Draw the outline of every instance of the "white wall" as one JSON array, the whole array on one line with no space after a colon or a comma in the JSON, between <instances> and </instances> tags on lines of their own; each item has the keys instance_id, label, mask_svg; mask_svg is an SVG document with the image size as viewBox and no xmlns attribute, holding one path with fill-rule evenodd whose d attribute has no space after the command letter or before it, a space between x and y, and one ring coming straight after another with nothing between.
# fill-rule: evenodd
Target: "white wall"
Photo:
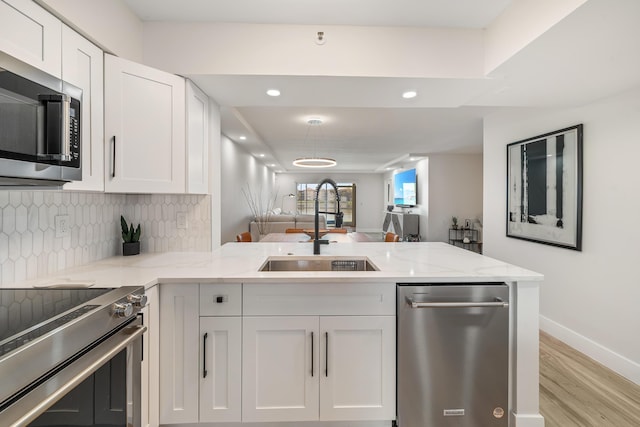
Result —
<instances>
[{"instance_id":1,"label":"white wall","mask_svg":"<svg viewBox=\"0 0 640 427\"><path fill-rule=\"evenodd\" d=\"M563 19L588 0L521 0L509 4L500 16L494 20L485 32L485 72L489 73L505 61Z\"/></svg>"},{"instance_id":2,"label":"white wall","mask_svg":"<svg viewBox=\"0 0 640 427\"><path fill-rule=\"evenodd\" d=\"M222 215L221 197L222 191L221 145L221 127L220 106L209 97L209 189L211 196L211 238L212 250L221 245Z\"/></svg>"},{"instance_id":3,"label":"white wall","mask_svg":"<svg viewBox=\"0 0 640 427\"><path fill-rule=\"evenodd\" d=\"M448 230L451 224L451 216L457 216L459 225L464 225L465 219L478 220L482 223L483 200L483 175L482 154L443 154L429 156L429 193L427 241L435 241L448 242Z\"/></svg>"},{"instance_id":4,"label":"white wall","mask_svg":"<svg viewBox=\"0 0 640 427\"><path fill-rule=\"evenodd\" d=\"M220 158L221 166L220 170L221 190L221 240L223 244L227 242L234 241L237 234L249 230L249 223L253 217L247 201L242 193L242 189L248 186L253 193L262 195L263 206L267 206L267 199L275 196L275 174L268 168L242 148L223 135L220 144Z\"/></svg>"},{"instance_id":5,"label":"white wall","mask_svg":"<svg viewBox=\"0 0 640 427\"><path fill-rule=\"evenodd\" d=\"M281 196L291 193L296 193L296 183L311 183L315 182L319 183L323 178L330 178L337 182L356 183L356 230L362 232L377 232L382 230L384 202L383 195L380 191L383 180L383 175L374 173L332 173L324 171L315 173L282 173L277 175L276 180L280 195L277 207L282 203ZM289 203L285 200L285 205Z\"/></svg>"},{"instance_id":6,"label":"white wall","mask_svg":"<svg viewBox=\"0 0 640 427\"><path fill-rule=\"evenodd\" d=\"M144 24L144 63L162 69L180 74L197 74L282 75L391 76L448 78L475 78L484 76L483 31L478 29L337 26L323 25L321 29L314 25L272 25L266 24L149 22ZM320 30L325 32L326 44L316 45L316 33ZM206 50L213 54L193 54L202 48L202 41L206 39Z\"/></svg>"},{"instance_id":7,"label":"white wall","mask_svg":"<svg viewBox=\"0 0 640 427\"><path fill-rule=\"evenodd\" d=\"M485 254L543 273L546 277L541 287L541 327L576 348L640 385L640 284L637 265L640 261L640 228L636 224L640 206L640 179L637 174L640 155L640 87L625 93L578 108L555 110L518 110L486 118L484 136L484 210ZM506 147L509 143L580 123L584 123L583 204L583 250L579 252L505 237L506 203Z\"/></svg>"},{"instance_id":8,"label":"white wall","mask_svg":"<svg viewBox=\"0 0 640 427\"><path fill-rule=\"evenodd\" d=\"M420 214L419 232L421 241L433 241L448 242L448 232L452 216L457 216L460 224L464 224L464 219L477 219L482 220L482 154L438 154L403 166L403 170L415 167L418 184L417 189L417 197L418 205L413 208L402 208L403 212ZM393 176L397 171L393 171L384 175L383 186L384 207L393 203ZM390 188L391 195L387 196Z\"/></svg>"},{"instance_id":9,"label":"white wall","mask_svg":"<svg viewBox=\"0 0 640 427\"><path fill-rule=\"evenodd\" d=\"M141 63L143 62L143 25L136 15L131 11L123 0L38 0L36 1L69 24L77 31L105 50L118 56Z\"/></svg>"}]
</instances>

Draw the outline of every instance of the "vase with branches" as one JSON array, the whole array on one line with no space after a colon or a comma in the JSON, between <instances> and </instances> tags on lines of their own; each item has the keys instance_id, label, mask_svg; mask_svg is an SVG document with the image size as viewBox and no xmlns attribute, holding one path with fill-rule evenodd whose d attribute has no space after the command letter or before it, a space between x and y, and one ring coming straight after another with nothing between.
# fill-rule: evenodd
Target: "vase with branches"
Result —
<instances>
[{"instance_id":1,"label":"vase with branches","mask_svg":"<svg viewBox=\"0 0 640 427\"><path fill-rule=\"evenodd\" d=\"M242 188L242 192L245 198L253 216L258 229L258 233L262 236L269 233L270 224L270 220L277 202L277 191L268 196L265 197L261 187L257 192L252 191L248 184Z\"/></svg>"}]
</instances>

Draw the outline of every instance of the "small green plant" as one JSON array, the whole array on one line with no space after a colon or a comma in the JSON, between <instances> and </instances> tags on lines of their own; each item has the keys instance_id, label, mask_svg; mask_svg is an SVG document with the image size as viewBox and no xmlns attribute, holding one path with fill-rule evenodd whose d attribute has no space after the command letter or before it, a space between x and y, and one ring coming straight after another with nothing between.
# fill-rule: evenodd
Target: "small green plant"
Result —
<instances>
[{"instance_id":1,"label":"small green plant","mask_svg":"<svg viewBox=\"0 0 640 427\"><path fill-rule=\"evenodd\" d=\"M131 243L138 242L140 238L141 234L141 228L140 224L134 229L133 223L129 226L123 216L121 216L121 220L122 236L124 243Z\"/></svg>"},{"instance_id":2,"label":"small green plant","mask_svg":"<svg viewBox=\"0 0 640 427\"><path fill-rule=\"evenodd\" d=\"M455 216L453 216L451 220L452 220L452 224L454 228L457 227L458 218Z\"/></svg>"}]
</instances>

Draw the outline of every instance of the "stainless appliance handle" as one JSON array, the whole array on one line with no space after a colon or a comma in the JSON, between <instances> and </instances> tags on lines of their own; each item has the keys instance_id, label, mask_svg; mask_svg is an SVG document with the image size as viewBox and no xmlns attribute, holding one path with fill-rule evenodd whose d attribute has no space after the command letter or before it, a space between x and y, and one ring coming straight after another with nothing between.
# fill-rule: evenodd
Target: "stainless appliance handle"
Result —
<instances>
[{"instance_id":1,"label":"stainless appliance handle","mask_svg":"<svg viewBox=\"0 0 640 427\"><path fill-rule=\"evenodd\" d=\"M509 303L503 301L499 298L495 298L495 301L491 302L417 302L410 298L407 298L407 301L411 308L454 308L485 307L490 307L505 308L509 307Z\"/></svg>"},{"instance_id":2,"label":"stainless appliance handle","mask_svg":"<svg viewBox=\"0 0 640 427\"><path fill-rule=\"evenodd\" d=\"M15 405L7 409L0 420L8 421L7 425L13 427L23 426L30 423L73 389L121 351L143 335L148 330L146 326L139 325L124 328L118 333L90 351L71 365L76 367L74 371L69 373L71 379L66 376L62 379L51 378L52 384L44 383ZM63 370L58 375L62 375L67 370ZM12 413L17 416L13 418ZM125 335L124 339L121 335Z\"/></svg>"},{"instance_id":3,"label":"stainless appliance handle","mask_svg":"<svg viewBox=\"0 0 640 427\"><path fill-rule=\"evenodd\" d=\"M66 94L44 94L38 96L38 100L44 108L43 123L45 129L43 139L38 145L38 156L44 159L60 161L69 161L72 159L71 152L71 120L70 116L71 98Z\"/></svg>"},{"instance_id":4,"label":"stainless appliance handle","mask_svg":"<svg viewBox=\"0 0 640 427\"><path fill-rule=\"evenodd\" d=\"M60 156L60 161L69 161L72 159L71 152L71 122L70 113L71 101L70 97L65 95L62 99L62 119L63 123L62 128L62 144Z\"/></svg>"}]
</instances>

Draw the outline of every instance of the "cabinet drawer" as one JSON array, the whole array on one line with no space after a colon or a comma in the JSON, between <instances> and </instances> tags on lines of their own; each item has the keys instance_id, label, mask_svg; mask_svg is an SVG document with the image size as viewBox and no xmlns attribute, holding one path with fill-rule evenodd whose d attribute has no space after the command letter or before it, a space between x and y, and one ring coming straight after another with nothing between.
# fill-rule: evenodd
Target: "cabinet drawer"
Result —
<instances>
[{"instance_id":1,"label":"cabinet drawer","mask_svg":"<svg viewBox=\"0 0 640 427\"><path fill-rule=\"evenodd\" d=\"M242 312L242 285L238 284L200 284L200 316L239 316Z\"/></svg>"},{"instance_id":2,"label":"cabinet drawer","mask_svg":"<svg viewBox=\"0 0 640 427\"><path fill-rule=\"evenodd\" d=\"M243 314L247 316L262 315L395 315L395 284L391 283L289 283L285 284L243 284Z\"/></svg>"}]
</instances>

